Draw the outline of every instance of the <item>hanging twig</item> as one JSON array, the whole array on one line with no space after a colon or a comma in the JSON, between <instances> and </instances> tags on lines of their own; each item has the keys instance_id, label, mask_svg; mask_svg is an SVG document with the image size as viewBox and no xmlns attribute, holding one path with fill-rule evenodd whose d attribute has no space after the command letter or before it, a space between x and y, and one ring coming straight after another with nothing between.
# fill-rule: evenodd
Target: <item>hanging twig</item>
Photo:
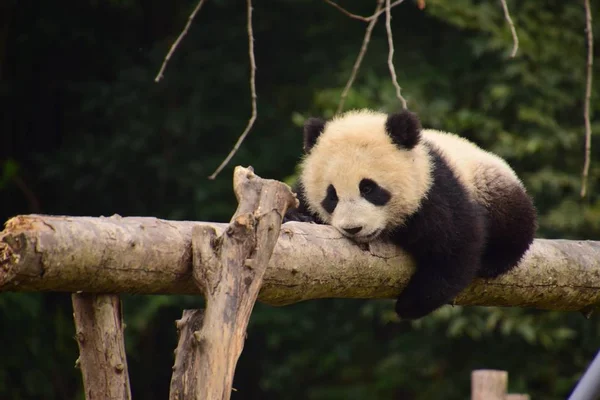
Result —
<instances>
[{"instance_id":1,"label":"hanging twig","mask_svg":"<svg viewBox=\"0 0 600 400\"><path fill-rule=\"evenodd\" d=\"M403 109L407 109L407 102L401 94L401 89L397 81L395 69L393 63L394 46L393 41L391 26L391 7L390 0L386 0L386 27L388 42L389 49L388 58L388 65L390 72L391 78L396 90L396 94L397 98L402 102Z\"/></svg>"},{"instance_id":2,"label":"hanging twig","mask_svg":"<svg viewBox=\"0 0 600 400\"><path fill-rule=\"evenodd\" d=\"M346 15L351 18L360 20L365 22L369 22L371 20L370 17L365 17L360 15L354 14L348 11L336 3L330 0L323 0L334 7Z\"/></svg>"},{"instance_id":3,"label":"hanging twig","mask_svg":"<svg viewBox=\"0 0 600 400\"><path fill-rule=\"evenodd\" d=\"M519 45L519 40L517 35L516 30L510 15L506 1L507 0L500 0L501 3L504 11L504 15L507 22L510 28L513 39L513 49L511 55L514 58L517 52Z\"/></svg>"},{"instance_id":4,"label":"hanging twig","mask_svg":"<svg viewBox=\"0 0 600 400\"><path fill-rule=\"evenodd\" d=\"M216 177L229 162L238 150L241 144L247 136L257 117L257 99L255 83L256 67L254 52L254 41L252 23L252 0L247 0L247 28L249 47L248 55L249 55L251 71L250 84L252 107L252 114L245 129L238 139L233 148L228 155L211 176L208 177L213 181Z\"/></svg>"},{"instance_id":5,"label":"hanging twig","mask_svg":"<svg viewBox=\"0 0 600 400\"><path fill-rule=\"evenodd\" d=\"M593 45L592 19L590 1L588 0L584 0L586 16L587 48L588 46L587 59L587 78L585 95L584 108L585 134L585 157L584 166L582 174L582 185L580 194L582 198L586 196L588 178L590 165L591 151L591 135L592 135L590 119L590 102L592 86Z\"/></svg>"},{"instance_id":6,"label":"hanging twig","mask_svg":"<svg viewBox=\"0 0 600 400\"><path fill-rule=\"evenodd\" d=\"M340 97L340 101L336 110L336 114L338 114L342 111L346 98L351 87L355 79L365 54L368 48L369 43L372 32L377 22L377 18L373 18L369 23L366 29L361 48L353 66L352 72ZM374 15L383 10L383 0L377 0L377 5L376 10Z\"/></svg>"},{"instance_id":7,"label":"hanging twig","mask_svg":"<svg viewBox=\"0 0 600 400\"><path fill-rule=\"evenodd\" d=\"M206 0L199 0L199 1L195 8L189 16L186 24L183 30L178 37L171 47L165 58L157 75L155 78L155 82L159 82L163 78L163 74L167 64L171 57L174 52L183 38L187 33L195 16Z\"/></svg>"},{"instance_id":8,"label":"hanging twig","mask_svg":"<svg viewBox=\"0 0 600 400\"><path fill-rule=\"evenodd\" d=\"M382 8L378 11L376 11L372 16L366 17L349 12L338 4L330 0L323 0L334 7L347 16L354 19L360 20L364 22L370 22L380 16L385 10ZM395 7L395 6L400 4L405 0L397 0L391 4L391 8Z\"/></svg>"}]
</instances>

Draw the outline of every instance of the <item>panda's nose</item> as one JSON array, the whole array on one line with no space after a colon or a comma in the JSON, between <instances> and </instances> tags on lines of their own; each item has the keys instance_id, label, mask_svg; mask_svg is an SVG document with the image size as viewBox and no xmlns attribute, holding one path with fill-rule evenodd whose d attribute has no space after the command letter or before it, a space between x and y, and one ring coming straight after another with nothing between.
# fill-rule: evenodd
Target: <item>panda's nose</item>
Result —
<instances>
[{"instance_id":1,"label":"panda's nose","mask_svg":"<svg viewBox=\"0 0 600 400\"><path fill-rule=\"evenodd\" d=\"M354 235L361 231L362 229L362 227L358 226L360 227L344 228L343 229L349 234Z\"/></svg>"}]
</instances>

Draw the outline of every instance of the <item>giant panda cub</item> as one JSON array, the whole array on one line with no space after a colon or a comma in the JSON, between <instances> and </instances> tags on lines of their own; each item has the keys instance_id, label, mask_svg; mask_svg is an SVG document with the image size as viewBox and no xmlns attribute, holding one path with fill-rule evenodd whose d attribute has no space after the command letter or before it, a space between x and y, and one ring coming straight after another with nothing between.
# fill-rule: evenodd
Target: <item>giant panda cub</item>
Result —
<instances>
[{"instance_id":1,"label":"giant panda cub","mask_svg":"<svg viewBox=\"0 0 600 400\"><path fill-rule=\"evenodd\" d=\"M402 319L417 319L452 301L475 277L493 278L508 271L517 264L532 243L536 229L536 212L532 201L518 177L504 160L453 134L432 130L423 130L415 114L405 111L388 115L368 110L359 110L345 113L329 121L313 118L306 121L304 128L304 157L301 165L298 192L301 207L288 213L286 220L312 221L332 225L343 235L357 242L366 243L378 239L388 240L409 252L416 262L416 271L396 301L396 311Z\"/></svg>"}]
</instances>

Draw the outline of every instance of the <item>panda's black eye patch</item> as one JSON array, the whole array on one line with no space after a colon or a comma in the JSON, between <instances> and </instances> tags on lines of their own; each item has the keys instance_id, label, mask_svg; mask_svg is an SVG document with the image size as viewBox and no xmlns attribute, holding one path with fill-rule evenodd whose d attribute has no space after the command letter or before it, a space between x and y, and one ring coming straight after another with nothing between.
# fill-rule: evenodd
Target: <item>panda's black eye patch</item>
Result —
<instances>
[{"instance_id":1,"label":"panda's black eye patch","mask_svg":"<svg viewBox=\"0 0 600 400\"><path fill-rule=\"evenodd\" d=\"M377 206L383 206L388 203L391 198L391 193L377 184L376 182L370 179L362 179L359 184L359 189L362 197L373 204Z\"/></svg>"},{"instance_id":2,"label":"panda's black eye patch","mask_svg":"<svg viewBox=\"0 0 600 400\"><path fill-rule=\"evenodd\" d=\"M324 199L322 200L321 205L325 211L331 214L335 209L339 200L334 186L330 184L327 188L326 195Z\"/></svg>"}]
</instances>

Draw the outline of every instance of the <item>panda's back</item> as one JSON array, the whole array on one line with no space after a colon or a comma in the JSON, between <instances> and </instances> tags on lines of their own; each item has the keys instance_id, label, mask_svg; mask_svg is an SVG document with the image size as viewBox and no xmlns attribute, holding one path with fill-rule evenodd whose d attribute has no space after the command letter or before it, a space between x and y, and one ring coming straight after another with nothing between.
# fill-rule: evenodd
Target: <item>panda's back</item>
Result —
<instances>
[{"instance_id":1,"label":"panda's back","mask_svg":"<svg viewBox=\"0 0 600 400\"><path fill-rule=\"evenodd\" d=\"M450 133L427 129L422 131L422 137L428 145L433 146L444 159L460 181L467 189L477 202L488 203L494 193L506 192L517 187L523 190L523 185L511 167L500 157L484 150L466 139Z\"/></svg>"}]
</instances>

